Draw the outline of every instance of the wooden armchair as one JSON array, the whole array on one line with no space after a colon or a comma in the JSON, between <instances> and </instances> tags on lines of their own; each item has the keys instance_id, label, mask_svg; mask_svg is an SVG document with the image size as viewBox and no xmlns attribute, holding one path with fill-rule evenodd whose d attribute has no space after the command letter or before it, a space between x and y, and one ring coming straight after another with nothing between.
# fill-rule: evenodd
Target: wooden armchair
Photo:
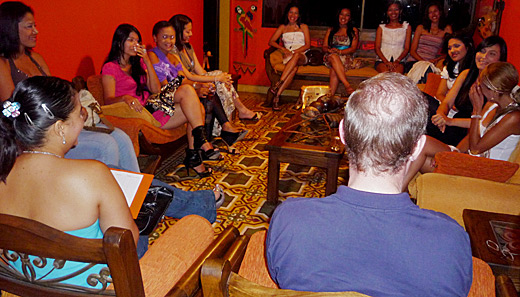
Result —
<instances>
[{"instance_id":1,"label":"wooden armchair","mask_svg":"<svg viewBox=\"0 0 520 297\"><path fill-rule=\"evenodd\" d=\"M88 239L75 237L33 220L10 215L0 214L0 290L21 296L56 296L60 297L71 296L145 296L146 292L167 292L167 294L146 293L149 296L193 296L200 288L200 268L207 257L223 257L229 254L240 255L233 243L239 234L237 228L228 228L215 239L210 223L197 216L188 216L183 225L189 229L197 222L203 220L207 223L205 240L210 245L199 247L203 253L184 251L196 259L188 264L179 259L179 267L188 266L180 278L171 286L164 288L170 275L153 275L160 257L177 259L179 254L153 255L147 259L148 253L139 262L131 231L111 226L105 233L103 239ZM29 273L39 265L38 261L28 261L24 264L27 269L25 275L12 268L7 260L17 256L23 259L28 255L34 255L38 260L56 259L108 265L109 270L94 276L103 286L100 290L68 285L55 281L35 278ZM179 233L171 230L161 236L173 235L174 238L182 238L187 232L181 228ZM58 270L61 260L52 262ZM161 243L159 239L151 248ZM175 228L184 218L171 228Z\"/></svg>"},{"instance_id":2,"label":"wooden armchair","mask_svg":"<svg viewBox=\"0 0 520 297\"><path fill-rule=\"evenodd\" d=\"M363 294L355 292L307 292L279 289L268 273L265 256L265 231L260 231L253 234L246 249L238 274L232 268L236 263L229 262L226 258L216 259L210 259L206 260L202 267L201 274L202 290L205 297L213 297L256 296L260 297L277 296L368 296ZM514 285L509 277L505 275L500 275L495 278L489 265L483 261L474 257L473 260L473 282L468 296L473 297L508 297L517 296Z\"/></svg>"}]
</instances>

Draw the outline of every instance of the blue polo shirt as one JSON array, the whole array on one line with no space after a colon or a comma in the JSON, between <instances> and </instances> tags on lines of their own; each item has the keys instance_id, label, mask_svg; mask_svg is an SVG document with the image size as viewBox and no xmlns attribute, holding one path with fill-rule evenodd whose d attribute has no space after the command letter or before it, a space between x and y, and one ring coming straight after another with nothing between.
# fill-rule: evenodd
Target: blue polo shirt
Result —
<instances>
[{"instance_id":1,"label":"blue polo shirt","mask_svg":"<svg viewBox=\"0 0 520 297\"><path fill-rule=\"evenodd\" d=\"M273 214L267 236L266 253L269 271L272 277L281 288L306 291L354 291L373 296L467 296L472 282L472 258L469 237L462 227L446 215L433 211L421 209L410 201L408 194L379 194L355 190L341 185L336 194L323 198L291 198L282 203Z\"/></svg>"}]
</instances>

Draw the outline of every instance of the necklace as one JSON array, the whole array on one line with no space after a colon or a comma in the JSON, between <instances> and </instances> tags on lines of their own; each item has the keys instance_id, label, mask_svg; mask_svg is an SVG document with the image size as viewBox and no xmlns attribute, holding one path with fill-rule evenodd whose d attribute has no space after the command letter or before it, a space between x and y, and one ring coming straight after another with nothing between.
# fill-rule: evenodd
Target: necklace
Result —
<instances>
[{"instance_id":1,"label":"necklace","mask_svg":"<svg viewBox=\"0 0 520 297\"><path fill-rule=\"evenodd\" d=\"M62 158L63 157L56 154L44 151L27 150L23 151L24 154L40 154L54 156L58 158Z\"/></svg>"}]
</instances>

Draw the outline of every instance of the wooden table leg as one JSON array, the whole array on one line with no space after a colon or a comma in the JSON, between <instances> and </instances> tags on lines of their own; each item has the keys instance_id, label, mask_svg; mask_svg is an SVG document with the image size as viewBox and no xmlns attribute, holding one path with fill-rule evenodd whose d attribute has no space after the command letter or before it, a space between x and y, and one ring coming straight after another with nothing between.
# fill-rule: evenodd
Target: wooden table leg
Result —
<instances>
[{"instance_id":1,"label":"wooden table leg","mask_svg":"<svg viewBox=\"0 0 520 297\"><path fill-rule=\"evenodd\" d=\"M329 158L328 161L327 175L326 188L326 193L325 191L326 196L328 196L336 192L337 190L337 183L339 167L340 159L333 158Z\"/></svg>"},{"instance_id":2,"label":"wooden table leg","mask_svg":"<svg viewBox=\"0 0 520 297\"><path fill-rule=\"evenodd\" d=\"M279 158L279 152L269 151L268 172L267 195L267 202L276 205L278 201L279 176L280 169Z\"/></svg>"}]
</instances>

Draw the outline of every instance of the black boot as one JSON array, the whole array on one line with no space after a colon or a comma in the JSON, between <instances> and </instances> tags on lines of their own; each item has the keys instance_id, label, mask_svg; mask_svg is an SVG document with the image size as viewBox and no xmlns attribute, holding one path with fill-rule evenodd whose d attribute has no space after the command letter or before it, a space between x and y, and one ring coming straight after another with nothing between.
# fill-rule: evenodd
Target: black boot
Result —
<instances>
[{"instance_id":1,"label":"black boot","mask_svg":"<svg viewBox=\"0 0 520 297\"><path fill-rule=\"evenodd\" d=\"M188 176L192 176L190 174L190 168L192 168L196 173L199 177L207 177L209 176L213 173L208 169L202 172L198 171L194 168L199 166L203 163L201 155L200 150L188 149L186 149L186 156L183 163L184 163L187 173Z\"/></svg>"},{"instance_id":2,"label":"black boot","mask_svg":"<svg viewBox=\"0 0 520 297\"><path fill-rule=\"evenodd\" d=\"M204 126L198 126L192 129L192 133L194 141L194 146L195 150L201 150L202 154L202 159L205 160L219 160L220 158L220 152L217 150L212 148L205 151L201 149L203 145L208 142L206 136L206 134Z\"/></svg>"}]
</instances>

